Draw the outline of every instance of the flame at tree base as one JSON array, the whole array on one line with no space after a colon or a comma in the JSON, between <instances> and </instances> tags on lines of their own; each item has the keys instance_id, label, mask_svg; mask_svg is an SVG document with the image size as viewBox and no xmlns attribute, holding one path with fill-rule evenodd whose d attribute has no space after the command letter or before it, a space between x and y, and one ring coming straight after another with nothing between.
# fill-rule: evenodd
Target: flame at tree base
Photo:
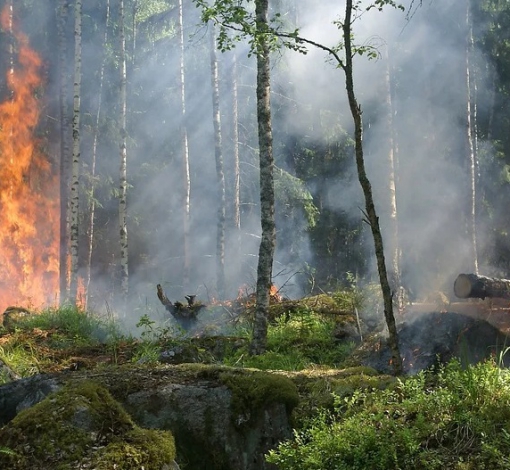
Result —
<instances>
[{"instance_id":1,"label":"flame at tree base","mask_svg":"<svg viewBox=\"0 0 510 470\"><path fill-rule=\"evenodd\" d=\"M15 54L12 58L13 64L7 72L6 79L8 94L4 102L0 104L0 313L9 305L22 304L37 308L58 300L59 270L59 206L58 179L48 158L44 155L41 140L36 138L35 134L40 114L40 104L36 96L42 87L41 70L41 58L29 47L28 38L18 30L12 21L8 7L2 11L0 19L2 28L13 36Z\"/></svg>"}]
</instances>

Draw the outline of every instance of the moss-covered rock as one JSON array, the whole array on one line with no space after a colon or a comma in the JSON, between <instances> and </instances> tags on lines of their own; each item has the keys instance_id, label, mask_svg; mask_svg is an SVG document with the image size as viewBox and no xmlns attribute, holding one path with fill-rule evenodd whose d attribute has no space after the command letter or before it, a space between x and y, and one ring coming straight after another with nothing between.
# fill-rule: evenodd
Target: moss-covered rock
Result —
<instances>
[{"instance_id":1,"label":"moss-covered rock","mask_svg":"<svg viewBox=\"0 0 510 470\"><path fill-rule=\"evenodd\" d=\"M0 430L0 440L3 450L0 454L0 468L15 470L36 470L84 468L133 470L142 468L160 470L173 464L175 456L175 446L173 437L169 431L148 430L138 427L120 405L104 387L93 381L86 380L69 383L34 406L21 412L10 422Z\"/></svg>"},{"instance_id":2,"label":"moss-covered rock","mask_svg":"<svg viewBox=\"0 0 510 470\"><path fill-rule=\"evenodd\" d=\"M219 374L220 381L230 389L232 396L231 412L236 424L250 423L252 416L256 416L259 412L269 405L276 403L280 403L284 404L289 415L299 402L299 397L297 389L293 382L285 377L264 372L253 370L230 369Z\"/></svg>"}]
</instances>

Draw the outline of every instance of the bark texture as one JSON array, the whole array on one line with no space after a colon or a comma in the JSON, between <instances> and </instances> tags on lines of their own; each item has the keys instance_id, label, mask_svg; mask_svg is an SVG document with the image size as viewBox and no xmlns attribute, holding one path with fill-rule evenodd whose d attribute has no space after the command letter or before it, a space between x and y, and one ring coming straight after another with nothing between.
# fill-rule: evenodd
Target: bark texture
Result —
<instances>
[{"instance_id":1,"label":"bark texture","mask_svg":"<svg viewBox=\"0 0 510 470\"><path fill-rule=\"evenodd\" d=\"M120 0L119 4L120 28L120 60L121 66L120 99L120 164L119 187L119 231L120 239L121 295L126 302L129 289L128 252L127 210L127 70L125 28L125 22L124 1Z\"/></svg>"},{"instance_id":2,"label":"bark texture","mask_svg":"<svg viewBox=\"0 0 510 470\"><path fill-rule=\"evenodd\" d=\"M257 71L257 109L259 148L261 222L262 233L260 245L257 273L256 304L252 342L250 346L250 354L261 354L266 350L267 336L267 314L269 305L276 232L275 227L274 172L274 163L272 143L272 131L270 101L270 70L269 45L264 33L267 29L268 15L268 0L257 0L256 5L256 18L258 38Z\"/></svg>"},{"instance_id":3,"label":"bark texture","mask_svg":"<svg viewBox=\"0 0 510 470\"><path fill-rule=\"evenodd\" d=\"M211 23L210 40L210 51L211 73L213 119L215 150L215 157L217 180L218 206L216 257L217 294L220 300L225 298L225 229L226 209L225 180L222 147L222 140L220 102L219 80L218 63L216 49L216 42L215 27Z\"/></svg>"},{"instance_id":4,"label":"bark texture","mask_svg":"<svg viewBox=\"0 0 510 470\"><path fill-rule=\"evenodd\" d=\"M59 269L59 289L60 293L59 298L61 304L69 299L69 281L68 277L69 267L69 171L69 141L68 137L69 123L69 119L67 107L68 94L67 71L67 54L66 27L68 15L68 4L67 0L60 0L59 3L57 23L58 33L59 63L59 85L60 153L60 242Z\"/></svg>"},{"instance_id":5,"label":"bark texture","mask_svg":"<svg viewBox=\"0 0 510 470\"><path fill-rule=\"evenodd\" d=\"M75 62L74 68L73 105L73 148L71 172L70 203L70 248L71 256L70 279L70 292L69 299L73 304L77 302L78 286L78 265L79 259L78 255L79 241L79 187L80 165L81 156L80 153L81 139L80 130L81 96L81 26L82 4L81 0L76 0L74 8L75 26L74 36L75 40L74 56Z\"/></svg>"}]
</instances>

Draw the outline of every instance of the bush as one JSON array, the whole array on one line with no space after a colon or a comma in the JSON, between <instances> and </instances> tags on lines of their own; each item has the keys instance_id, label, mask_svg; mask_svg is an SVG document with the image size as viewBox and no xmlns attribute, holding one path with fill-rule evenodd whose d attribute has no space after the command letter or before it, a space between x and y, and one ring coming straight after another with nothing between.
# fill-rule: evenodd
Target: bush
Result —
<instances>
[{"instance_id":1,"label":"bush","mask_svg":"<svg viewBox=\"0 0 510 470\"><path fill-rule=\"evenodd\" d=\"M486 469L510 469L510 372L501 369L492 361L463 369L458 361L453 361L436 372L426 371L399 383L392 389L368 392L360 391L348 398L337 398L334 413L322 413L311 419L304 430L296 431L293 439L283 443L267 456L267 460L283 470L314 470L417 469L430 470L461 469L465 470Z\"/></svg>"}]
</instances>

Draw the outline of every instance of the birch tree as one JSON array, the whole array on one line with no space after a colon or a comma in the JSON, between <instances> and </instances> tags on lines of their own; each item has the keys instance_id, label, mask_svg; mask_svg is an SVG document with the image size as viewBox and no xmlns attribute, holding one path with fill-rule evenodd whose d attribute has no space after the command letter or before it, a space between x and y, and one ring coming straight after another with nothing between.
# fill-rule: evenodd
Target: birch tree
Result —
<instances>
[{"instance_id":1,"label":"birch tree","mask_svg":"<svg viewBox=\"0 0 510 470\"><path fill-rule=\"evenodd\" d=\"M74 33L75 42L74 55L74 74L73 97L73 121L72 125L73 133L73 146L71 172L70 203L70 248L71 256L69 300L74 304L76 303L78 290L78 267L79 260L78 256L79 242L79 187L80 165L80 146L81 142L80 127L81 83L81 64L82 60L81 53L81 24L82 4L81 0L76 0L74 7L75 28Z\"/></svg>"},{"instance_id":2,"label":"birch tree","mask_svg":"<svg viewBox=\"0 0 510 470\"><path fill-rule=\"evenodd\" d=\"M69 119L67 105L68 96L67 67L67 48L66 29L68 13L68 0L60 0L58 6L57 14L58 42L59 68L59 82L60 158L60 243L59 270L59 278L60 304L68 300L70 295L68 278L69 256L69 141L68 137L69 123Z\"/></svg>"},{"instance_id":3,"label":"birch tree","mask_svg":"<svg viewBox=\"0 0 510 470\"><path fill-rule=\"evenodd\" d=\"M386 44L385 51L386 68L385 75L386 101L386 111L387 115L385 132L388 137L387 148L388 186L389 210L390 238L390 248L391 270L394 290L399 313L402 313L404 308L405 295L401 280L399 231L397 203L396 170L397 158L394 124L394 110L392 94L391 65L388 47Z\"/></svg>"},{"instance_id":4,"label":"birch tree","mask_svg":"<svg viewBox=\"0 0 510 470\"><path fill-rule=\"evenodd\" d=\"M180 102L181 107L180 112L180 127L181 149L182 175L182 179L184 186L182 196L183 249L183 270L182 274L183 280L183 287L186 292L189 288L190 282L190 256L189 249L190 227L190 207L191 187L189 157L188 135L186 121L186 97L185 74L185 65L184 60L185 56L184 33L183 10L183 0L179 0L178 5L178 31L180 62L179 65L179 80Z\"/></svg>"},{"instance_id":5,"label":"birch tree","mask_svg":"<svg viewBox=\"0 0 510 470\"><path fill-rule=\"evenodd\" d=\"M125 21L124 0L119 0L119 21L120 43L120 114L119 118L120 126L120 164L119 187L119 224L120 246L120 273L121 295L125 308L129 289L128 252L127 209L127 107L127 67L126 52Z\"/></svg>"},{"instance_id":6,"label":"birch tree","mask_svg":"<svg viewBox=\"0 0 510 470\"><path fill-rule=\"evenodd\" d=\"M105 11L105 20L103 57L102 57L99 75L99 87L97 99L97 108L95 118L95 122L93 130L93 136L90 174L91 182L89 193L89 213L88 232L87 237L88 241L87 254L86 275L85 284L86 288L85 309L88 305L91 280L91 267L94 242L95 218L95 210L96 206L95 195L95 187L97 152L99 130L99 126L102 108L102 99L104 80L104 76L106 61L106 56L105 49L108 43L109 37L108 31L110 15L110 0L106 0Z\"/></svg>"},{"instance_id":7,"label":"birch tree","mask_svg":"<svg viewBox=\"0 0 510 470\"><path fill-rule=\"evenodd\" d=\"M210 51L211 73L213 119L215 150L215 156L217 179L218 209L216 255L216 271L217 293L219 298L223 299L225 295L225 225L226 211L225 178L223 164L221 123L220 104L219 81L218 63L216 49L216 45L215 26L211 24L210 33Z\"/></svg>"},{"instance_id":8,"label":"birch tree","mask_svg":"<svg viewBox=\"0 0 510 470\"><path fill-rule=\"evenodd\" d=\"M467 36L465 52L466 88L466 138L468 158L470 194L470 206L467 223L469 240L471 251L473 273L478 274L478 257L476 221L477 217L477 186L476 182L477 176L477 162L475 122L476 116L476 102L474 98L474 81L472 73L471 54L471 50L473 46L473 35L470 10L471 10L469 0L466 4L466 20Z\"/></svg>"}]
</instances>

